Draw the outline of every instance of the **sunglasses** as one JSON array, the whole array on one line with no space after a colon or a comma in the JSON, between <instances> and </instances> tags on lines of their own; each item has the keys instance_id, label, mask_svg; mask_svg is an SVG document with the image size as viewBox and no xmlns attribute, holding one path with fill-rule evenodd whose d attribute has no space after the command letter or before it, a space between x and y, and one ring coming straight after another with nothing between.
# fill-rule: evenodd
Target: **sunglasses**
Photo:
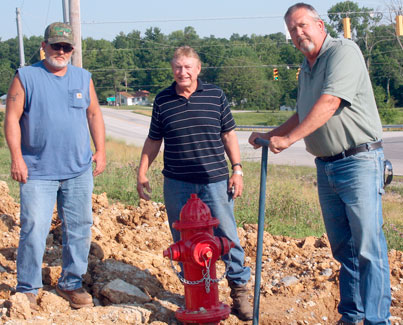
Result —
<instances>
[{"instance_id":1,"label":"sunglasses","mask_svg":"<svg viewBox=\"0 0 403 325\"><path fill-rule=\"evenodd\" d=\"M69 44L65 44L65 45L58 43L54 43L56 44L50 44L51 48L55 51L59 51L62 48L64 53L68 53L72 51L74 48Z\"/></svg>"}]
</instances>

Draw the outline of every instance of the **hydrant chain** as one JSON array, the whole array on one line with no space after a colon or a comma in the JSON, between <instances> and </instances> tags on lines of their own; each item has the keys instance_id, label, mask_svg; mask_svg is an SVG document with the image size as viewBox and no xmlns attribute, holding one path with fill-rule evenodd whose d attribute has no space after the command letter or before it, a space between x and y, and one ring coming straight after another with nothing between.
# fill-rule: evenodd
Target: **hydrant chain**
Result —
<instances>
[{"instance_id":1,"label":"hydrant chain","mask_svg":"<svg viewBox=\"0 0 403 325\"><path fill-rule=\"evenodd\" d=\"M206 270L204 271L202 271L203 277L205 280L205 287L206 293L209 293L210 291L210 283L212 280L210 276L210 271L211 259L210 259L207 261L206 261L203 256L203 259L205 263Z\"/></svg>"},{"instance_id":2,"label":"hydrant chain","mask_svg":"<svg viewBox=\"0 0 403 325\"><path fill-rule=\"evenodd\" d=\"M178 272L173 263L171 246L170 248L169 246L170 256L170 260L171 266L174 272L182 283L189 285L196 285L201 283L206 280L205 286L206 288L206 292L209 293L210 289L210 282L216 283L222 280L226 277L227 273L227 267L221 278L211 279L209 273L211 260L209 260L208 266L206 263L206 270L202 270L202 274L203 276L200 280L192 281L186 279Z\"/></svg>"}]
</instances>

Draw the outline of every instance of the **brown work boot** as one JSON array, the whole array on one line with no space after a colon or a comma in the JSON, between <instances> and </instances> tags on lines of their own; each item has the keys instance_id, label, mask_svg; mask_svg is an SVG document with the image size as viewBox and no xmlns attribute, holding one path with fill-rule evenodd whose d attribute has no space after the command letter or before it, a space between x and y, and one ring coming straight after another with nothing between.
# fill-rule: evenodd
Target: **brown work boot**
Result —
<instances>
[{"instance_id":1,"label":"brown work boot","mask_svg":"<svg viewBox=\"0 0 403 325\"><path fill-rule=\"evenodd\" d=\"M67 291L69 290L64 290L56 286L56 292L62 297L68 301L69 301L71 307L78 309L85 307L92 307L93 305L92 296L88 293L82 288L80 288L75 290Z\"/></svg>"},{"instance_id":2,"label":"brown work boot","mask_svg":"<svg viewBox=\"0 0 403 325\"><path fill-rule=\"evenodd\" d=\"M24 293L28 299L30 306L31 310L39 311L39 307L37 303L36 296L35 294L28 292L26 293Z\"/></svg>"},{"instance_id":3,"label":"brown work boot","mask_svg":"<svg viewBox=\"0 0 403 325\"><path fill-rule=\"evenodd\" d=\"M229 285L231 289L230 295L233 301L231 308L231 313L236 316L243 321L253 320L253 309L251 305L248 300L248 290L246 284L242 285L238 285L232 282L233 281L228 281Z\"/></svg>"}]
</instances>

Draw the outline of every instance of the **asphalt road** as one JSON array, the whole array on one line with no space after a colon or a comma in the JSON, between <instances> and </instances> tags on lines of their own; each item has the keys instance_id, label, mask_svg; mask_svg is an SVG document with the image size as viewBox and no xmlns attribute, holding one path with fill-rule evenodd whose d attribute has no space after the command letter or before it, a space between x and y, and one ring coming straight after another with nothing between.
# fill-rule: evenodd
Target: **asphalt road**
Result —
<instances>
[{"instance_id":1,"label":"asphalt road","mask_svg":"<svg viewBox=\"0 0 403 325\"><path fill-rule=\"evenodd\" d=\"M133 112L102 107L107 136L125 141L127 144L131 144L137 146L142 146L147 136L150 122L150 117L132 113ZM289 148L281 153L276 155L270 152L268 160L270 164L309 166L314 167L314 157L306 152L304 143L302 139ZM394 132L384 132L383 136L385 157L392 162L395 175L403 175L403 131L398 131ZM261 150L254 150L248 143L248 139L251 131L237 131L242 157L243 160L250 160L259 161L261 156Z\"/></svg>"}]
</instances>

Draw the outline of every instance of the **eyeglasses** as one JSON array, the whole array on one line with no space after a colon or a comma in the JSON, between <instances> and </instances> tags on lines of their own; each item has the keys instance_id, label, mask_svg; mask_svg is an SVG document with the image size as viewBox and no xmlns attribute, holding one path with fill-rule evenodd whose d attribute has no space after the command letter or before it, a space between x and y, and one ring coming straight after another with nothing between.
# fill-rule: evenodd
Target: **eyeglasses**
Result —
<instances>
[{"instance_id":1,"label":"eyeglasses","mask_svg":"<svg viewBox=\"0 0 403 325\"><path fill-rule=\"evenodd\" d=\"M55 51L60 51L58 50L63 49L64 53L68 53L72 51L74 48L69 44L65 44L65 45L58 43L54 43L56 44L50 44L51 48Z\"/></svg>"}]
</instances>

